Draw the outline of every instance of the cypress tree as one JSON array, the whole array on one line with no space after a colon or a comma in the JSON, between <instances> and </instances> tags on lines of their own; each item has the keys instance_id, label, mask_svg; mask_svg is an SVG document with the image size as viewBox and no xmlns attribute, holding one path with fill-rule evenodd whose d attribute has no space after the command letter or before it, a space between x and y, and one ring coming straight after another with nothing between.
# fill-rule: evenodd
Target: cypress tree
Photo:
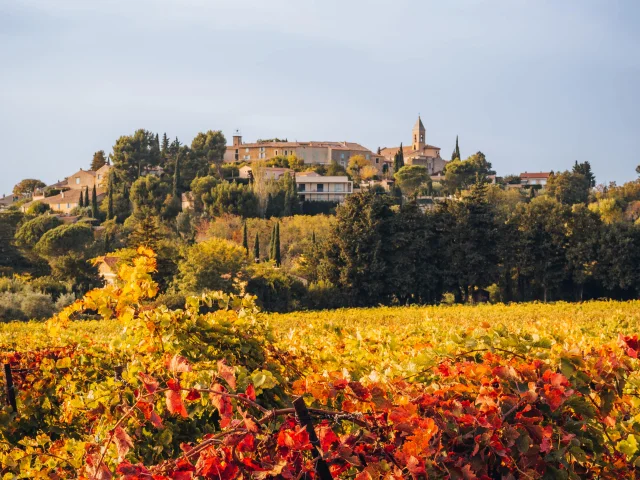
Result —
<instances>
[{"instance_id":1,"label":"cypress tree","mask_svg":"<svg viewBox=\"0 0 640 480\"><path fill-rule=\"evenodd\" d=\"M84 203L83 194L82 191L79 197L78 207L82 208L84 207Z\"/></svg>"},{"instance_id":2,"label":"cypress tree","mask_svg":"<svg viewBox=\"0 0 640 480\"><path fill-rule=\"evenodd\" d=\"M109 177L108 188L108 198L107 219L109 220L113 218L114 216L113 192L113 177L110 173Z\"/></svg>"},{"instance_id":3,"label":"cypress tree","mask_svg":"<svg viewBox=\"0 0 640 480\"><path fill-rule=\"evenodd\" d=\"M94 218L98 218L98 212L97 193L96 188L95 184L94 184L92 192L92 202L91 200L92 216Z\"/></svg>"},{"instance_id":4,"label":"cypress tree","mask_svg":"<svg viewBox=\"0 0 640 480\"><path fill-rule=\"evenodd\" d=\"M274 254L274 258L276 266L280 266L281 265L281 261L280 246L279 222L277 222L275 227Z\"/></svg>"},{"instance_id":5,"label":"cypress tree","mask_svg":"<svg viewBox=\"0 0 640 480\"><path fill-rule=\"evenodd\" d=\"M396 173L404 166L404 162L403 147L401 142L399 150L397 152L394 157L394 173Z\"/></svg>"},{"instance_id":6,"label":"cypress tree","mask_svg":"<svg viewBox=\"0 0 640 480\"><path fill-rule=\"evenodd\" d=\"M312 231L312 244L316 244L316 238L315 231Z\"/></svg>"},{"instance_id":7,"label":"cypress tree","mask_svg":"<svg viewBox=\"0 0 640 480\"><path fill-rule=\"evenodd\" d=\"M178 153L176 153L176 157L174 174L173 181L173 191L172 193L174 198L178 198L179 191L180 177L180 158Z\"/></svg>"},{"instance_id":8,"label":"cypress tree","mask_svg":"<svg viewBox=\"0 0 640 480\"><path fill-rule=\"evenodd\" d=\"M274 252L276 225L275 222L272 228L271 236L269 246L269 253L268 258L271 260L275 259L274 258Z\"/></svg>"},{"instance_id":9,"label":"cypress tree","mask_svg":"<svg viewBox=\"0 0 640 480\"><path fill-rule=\"evenodd\" d=\"M256 233L254 243L253 251L254 253L254 258L255 262L259 262L260 258L260 253L259 236L257 231Z\"/></svg>"},{"instance_id":10,"label":"cypress tree","mask_svg":"<svg viewBox=\"0 0 640 480\"><path fill-rule=\"evenodd\" d=\"M166 131L163 135L161 147L161 150L162 154L166 156L167 152L167 151L169 148L170 143L166 133Z\"/></svg>"},{"instance_id":11,"label":"cypress tree","mask_svg":"<svg viewBox=\"0 0 640 480\"><path fill-rule=\"evenodd\" d=\"M85 190L84 205L85 207L89 207L90 206L89 199L88 187L86 187Z\"/></svg>"},{"instance_id":12,"label":"cypress tree","mask_svg":"<svg viewBox=\"0 0 640 480\"><path fill-rule=\"evenodd\" d=\"M248 233L246 220L243 225L243 241L242 245L246 252L247 256L249 255L248 240Z\"/></svg>"},{"instance_id":13,"label":"cypress tree","mask_svg":"<svg viewBox=\"0 0 640 480\"><path fill-rule=\"evenodd\" d=\"M456 145L451 158L452 161L457 159L459 160L461 159L459 145L458 136L456 136Z\"/></svg>"}]
</instances>

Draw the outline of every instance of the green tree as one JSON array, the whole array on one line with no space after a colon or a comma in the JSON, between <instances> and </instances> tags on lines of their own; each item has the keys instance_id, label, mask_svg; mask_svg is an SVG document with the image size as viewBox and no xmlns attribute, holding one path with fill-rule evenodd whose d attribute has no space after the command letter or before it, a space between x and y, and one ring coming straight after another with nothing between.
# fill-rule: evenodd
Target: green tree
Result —
<instances>
[{"instance_id":1,"label":"green tree","mask_svg":"<svg viewBox=\"0 0 640 480\"><path fill-rule=\"evenodd\" d=\"M246 255L249 255L248 236L248 232L246 220L243 224L243 229L242 233L243 241L242 245L246 252Z\"/></svg>"},{"instance_id":2,"label":"green tree","mask_svg":"<svg viewBox=\"0 0 640 480\"><path fill-rule=\"evenodd\" d=\"M487 161L485 156L482 152L478 152L465 160L455 160L450 162L445 166L444 171L445 176L444 185L448 193L452 194L458 191L466 189L475 183L478 179L485 180L486 176L492 174L491 163Z\"/></svg>"},{"instance_id":3,"label":"green tree","mask_svg":"<svg viewBox=\"0 0 640 480\"><path fill-rule=\"evenodd\" d=\"M205 133L198 133L192 142L191 147L194 157L209 165L214 165L220 178L222 178L221 166L226 148L226 140L221 131L214 131L210 130Z\"/></svg>"},{"instance_id":4,"label":"green tree","mask_svg":"<svg viewBox=\"0 0 640 480\"><path fill-rule=\"evenodd\" d=\"M147 175L136 180L131 187L130 200L133 206L133 211L135 215L144 216L157 216L161 214L164 203L169 193L169 186L157 177L152 175Z\"/></svg>"},{"instance_id":5,"label":"green tree","mask_svg":"<svg viewBox=\"0 0 640 480\"><path fill-rule=\"evenodd\" d=\"M336 212L336 219L324 249L324 256L319 263L319 279L329 281L343 291L353 305L375 305L389 301L393 293L389 291L386 279L389 273L390 265L388 259L392 236L393 213L391 209L391 200L386 196L375 195L369 191L349 196Z\"/></svg>"},{"instance_id":6,"label":"green tree","mask_svg":"<svg viewBox=\"0 0 640 480\"><path fill-rule=\"evenodd\" d=\"M394 173L399 171L401 168L405 166L404 159L403 148L402 143L401 143L399 148L394 157Z\"/></svg>"},{"instance_id":7,"label":"green tree","mask_svg":"<svg viewBox=\"0 0 640 480\"><path fill-rule=\"evenodd\" d=\"M89 193L88 187L85 187L84 198L84 205L85 207L89 207L90 206Z\"/></svg>"},{"instance_id":8,"label":"green tree","mask_svg":"<svg viewBox=\"0 0 640 480\"><path fill-rule=\"evenodd\" d=\"M512 247L518 249L517 264L518 275L521 281L522 296L527 287L531 287L535 298L541 298L546 302L551 295L560 293L560 288L566 277L568 269L566 254L568 215L569 209L551 197L541 196L526 204L519 205L513 218L517 225L520 241Z\"/></svg>"},{"instance_id":9,"label":"green tree","mask_svg":"<svg viewBox=\"0 0 640 480\"><path fill-rule=\"evenodd\" d=\"M640 227L624 222L619 222L607 225L602 228L599 241L598 258L595 270L595 276L611 293L617 290L630 291L635 295L640 294L640 249Z\"/></svg>"},{"instance_id":10,"label":"green tree","mask_svg":"<svg viewBox=\"0 0 640 480\"><path fill-rule=\"evenodd\" d=\"M94 184L92 192L91 207L92 217L97 219L99 215L98 209L97 196L97 192L95 184Z\"/></svg>"},{"instance_id":11,"label":"green tree","mask_svg":"<svg viewBox=\"0 0 640 480\"><path fill-rule=\"evenodd\" d=\"M179 155L176 155L175 164L173 175L173 180L172 193L173 197L178 198L180 190L180 159Z\"/></svg>"},{"instance_id":12,"label":"green tree","mask_svg":"<svg viewBox=\"0 0 640 480\"><path fill-rule=\"evenodd\" d=\"M44 203L40 201L35 201L27 208L26 213L29 215L40 215L50 211L51 209L49 204Z\"/></svg>"},{"instance_id":13,"label":"green tree","mask_svg":"<svg viewBox=\"0 0 640 480\"><path fill-rule=\"evenodd\" d=\"M161 146L161 154L166 158L170 144L166 131L163 135Z\"/></svg>"},{"instance_id":14,"label":"green tree","mask_svg":"<svg viewBox=\"0 0 640 480\"><path fill-rule=\"evenodd\" d=\"M134 214L129 218L125 224L131 230L128 237L128 245L132 248L136 248L140 246L144 246L156 250L164 236L162 230L161 222L158 215L149 214L139 215Z\"/></svg>"},{"instance_id":15,"label":"green tree","mask_svg":"<svg viewBox=\"0 0 640 480\"><path fill-rule=\"evenodd\" d=\"M184 258L178 265L179 273L179 285L184 292L199 293L205 290L222 290L226 292L234 291L233 281L246 263L246 252L242 247L228 240L213 238L213 239L194 244L186 250Z\"/></svg>"},{"instance_id":16,"label":"green tree","mask_svg":"<svg viewBox=\"0 0 640 480\"><path fill-rule=\"evenodd\" d=\"M49 215L41 215L22 224L15 233L15 244L19 247L26 249L33 249L36 244L45 233L50 230L57 227L62 223L57 217Z\"/></svg>"},{"instance_id":17,"label":"green tree","mask_svg":"<svg viewBox=\"0 0 640 480\"><path fill-rule=\"evenodd\" d=\"M108 221L114 218L114 192L113 175L110 171L108 181L108 193L107 215L106 217Z\"/></svg>"},{"instance_id":18,"label":"green tree","mask_svg":"<svg viewBox=\"0 0 640 480\"><path fill-rule=\"evenodd\" d=\"M256 232L253 249L254 259L255 262L259 262L260 258L260 247L259 236L258 232Z\"/></svg>"},{"instance_id":19,"label":"green tree","mask_svg":"<svg viewBox=\"0 0 640 480\"><path fill-rule=\"evenodd\" d=\"M31 195L37 188L43 188L47 185L41 181L36 179L24 179L14 186L13 191L13 195Z\"/></svg>"},{"instance_id":20,"label":"green tree","mask_svg":"<svg viewBox=\"0 0 640 480\"><path fill-rule=\"evenodd\" d=\"M372 166L371 162L362 155L354 155L350 157L349 162L347 168L347 172L351 178L354 182L359 183L362 179L361 172L368 167Z\"/></svg>"},{"instance_id":21,"label":"green tree","mask_svg":"<svg viewBox=\"0 0 640 480\"><path fill-rule=\"evenodd\" d=\"M147 171L151 168L159 165L161 158L155 135L151 132L143 129L138 129L132 136L122 136L118 139L113 147L112 161L113 167L120 175L123 181L128 185L130 185Z\"/></svg>"},{"instance_id":22,"label":"green tree","mask_svg":"<svg viewBox=\"0 0 640 480\"><path fill-rule=\"evenodd\" d=\"M280 223L276 221L274 243L272 260L274 261L276 266L281 266L281 260L280 227Z\"/></svg>"},{"instance_id":23,"label":"green tree","mask_svg":"<svg viewBox=\"0 0 640 480\"><path fill-rule=\"evenodd\" d=\"M590 181L584 174L566 171L561 173L552 175L549 178L546 187L548 193L560 202L566 205L573 205L579 203L585 203L588 201L590 188Z\"/></svg>"},{"instance_id":24,"label":"green tree","mask_svg":"<svg viewBox=\"0 0 640 480\"><path fill-rule=\"evenodd\" d=\"M206 205L209 215L216 216L227 214L239 215L243 217L255 217L259 216L259 206L257 198L250 186L241 184L223 181L215 186L211 191L211 203Z\"/></svg>"},{"instance_id":25,"label":"green tree","mask_svg":"<svg viewBox=\"0 0 640 480\"><path fill-rule=\"evenodd\" d=\"M460 160L461 158L459 146L459 140L457 135L456 138L456 144L452 154L451 159L452 161L456 160Z\"/></svg>"},{"instance_id":26,"label":"green tree","mask_svg":"<svg viewBox=\"0 0 640 480\"><path fill-rule=\"evenodd\" d=\"M595 176L592 171L591 166L589 161L586 161L579 164L576 160L573 169L573 173L583 174L588 182L589 187L592 188L596 186L596 181Z\"/></svg>"},{"instance_id":27,"label":"green tree","mask_svg":"<svg viewBox=\"0 0 640 480\"><path fill-rule=\"evenodd\" d=\"M78 206L80 208L84 208L84 196L82 192L81 193L79 197Z\"/></svg>"},{"instance_id":28,"label":"green tree","mask_svg":"<svg viewBox=\"0 0 640 480\"><path fill-rule=\"evenodd\" d=\"M583 301L584 287L586 283L593 279L598 258L598 243L601 235L602 223L597 214L591 211L584 204L577 204L572 207L567 224L567 238L566 253L569 270L573 284L576 288L576 299Z\"/></svg>"},{"instance_id":29,"label":"green tree","mask_svg":"<svg viewBox=\"0 0 640 480\"><path fill-rule=\"evenodd\" d=\"M219 181L218 179L212 176L196 177L190 185L191 193L194 203L194 209L196 213L203 213L213 202L213 192Z\"/></svg>"},{"instance_id":30,"label":"green tree","mask_svg":"<svg viewBox=\"0 0 640 480\"><path fill-rule=\"evenodd\" d=\"M90 225L83 223L75 223L77 224L62 225L46 231L35 245L36 252L47 258L58 257L73 252L84 254L94 239L93 232Z\"/></svg>"},{"instance_id":31,"label":"green tree","mask_svg":"<svg viewBox=\"0 0 640 480\"><path fill-rule=\"evenodd\" d=\"M100 151L95 152L90 166L90 170L95 171L96 171L106 164L106 158L104 150L98 150Z\"/></svg>"},{"instance_id":32,"label":"green tree","mask_svg":"<svg viewBox=\"0 0 640 480\"><path fill-rule=\"evenodd\" d=\"M333 159L327 169L327 173L326 171L327 176L346 176L347 172L345 168L336 161L334 160Z\"/></svg>"},{"instance_id":33,"label":"green tree","mask_svg":"<svg viewBox=\"0 0 640 480\"><path fill-rule=\"evenodd\" d=\"M408 166L404 166L393 175L398 185L406 196L415 196L419 188L423 185L432 183L426 167L418 165L412 165Z\"/></svg>"}]
</instances>

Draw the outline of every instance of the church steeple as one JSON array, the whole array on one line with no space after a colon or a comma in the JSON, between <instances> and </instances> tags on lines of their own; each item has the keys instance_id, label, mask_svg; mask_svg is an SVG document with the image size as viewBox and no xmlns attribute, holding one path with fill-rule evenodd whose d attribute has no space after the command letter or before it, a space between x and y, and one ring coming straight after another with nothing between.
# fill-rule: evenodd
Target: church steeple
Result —
<instances>
[{"instance_id":1,"label":"church steeple","mask_svg":"<svg viewBox=\"0 0 640 480\"><path fill-rule=\"evenodd\" d=\"M420 115L413 129L413 151L423 150L426 144L425 142L426 132L425 128L421 120Z\"/></svg>"}]
</instances>

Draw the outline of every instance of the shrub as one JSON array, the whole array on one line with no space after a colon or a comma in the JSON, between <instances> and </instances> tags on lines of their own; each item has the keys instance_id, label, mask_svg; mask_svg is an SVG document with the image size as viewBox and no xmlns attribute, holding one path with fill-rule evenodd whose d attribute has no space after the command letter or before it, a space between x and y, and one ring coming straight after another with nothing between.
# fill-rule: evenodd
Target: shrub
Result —
<instances>
[{"instance_id":1,"label":"shrub","mask_svg":"<svg viewBox=\"0 0 640 480\"><path fill-rule=\"evenodd\" d=\"M61 225L61 221L57 217L49 215L41 215L26 222L20 226L15 235L15 242L19 247L32 249L46 232Z\"/></svg>"},{"instance_id":2,"label":"shrub","mask_svg":"<svg viewBox=\"0 0 640 480\"><path fill-rule=\"evenodd\" d=\"M328 281L323 280L309 284L306 297L306 306L311 309L332 309L339 308L347 303L342 293L335 285Z\"/></svg>"},{"instance_id":3,"label":"shrub","mask_svg":"<svg viewBox=\"0 0 640 480\"><path fill-rule=\"evenodd\" d=\"M305 295L305 288L301 281L274 266L273 262L265 262L267 263L255 264L249 267L248 272L250 276L246 288L247 292L257 296L259 305L266 311L281 312L285 312L298 309Z\"/></svg>"},{"instance_id":4,"label":"shrub","mask_svg":"<svg viewBox=\"0 0 640 480\"><path fill-rule=\"evenodd\" d=\"M33 203L26 209L26 213L30 215L40 215L45 213L51 210L49 205L39 201L37 201Z\"/></svg>"},{"instance_id":5,"label":"shrub","mask_svg":"<svg viewBox=\"0 0 640 480\"><path fill-rule=\"evenodd\" d=\"M54 312L54 305L51 296L44 294L32 292L28 292L22 295L20 306L24 316L28 319L43 319L52 316Z\"/></svg>"},{"instance_id":6,"label":"shrub","mask_svg":"<svg viewBox=\"0 0 640 480\"><path fill-rule=\"evenodd\" d=\"M193 245L186 250L185 258L179 264L179 284L182 291L199 293L205 290L215 290L234 291L233 282L242 268L246 260L246 252L239 244L226 240L214 238L213 239Z\"/></svg>"},{"instance_id":7,"label":"shrub","mask_svg":"<svg viewBox=\"0 0 640 480\"><path fill-rule=\"evenodd\" d=\"M70 292L71 293L65 293L61 294L55 303L55 311L59 311L71 304L76 300L76 298L75 294Z\"/></svg>"},{"instance_id":8,"label":"shrub","mask_svg":"<svg viewBox=\"0 0 640 480\"><path fill-rule=\"evenodd\" d=\"M158 296L153 303L154 307L166 306L170 310L184 309L185 307L186 299L185 295L178 293L165 293Z\"/></svg>"},{"instance_id":9,"label":"shrub","mask_svg":"<svg viewBox=\"0 0 640 480\"><path fill-rule=\"evenodd\" d=\"M50 295L54 301L67 292L67 286L63 283L49 276L45 276L36 278L30 282L30 285L33 290L45 294Z\"/></svg>"}]
</instances>

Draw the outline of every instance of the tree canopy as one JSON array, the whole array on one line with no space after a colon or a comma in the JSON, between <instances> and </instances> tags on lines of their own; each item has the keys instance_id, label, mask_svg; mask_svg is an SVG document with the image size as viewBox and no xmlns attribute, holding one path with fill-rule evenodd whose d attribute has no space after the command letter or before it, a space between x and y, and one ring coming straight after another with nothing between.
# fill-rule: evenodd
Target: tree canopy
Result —
<instances>
[{"instance_id":1,"label":"tree canopy","mask_svg":"<svg viewBox=\"0 0 640 480\"><path fill-rule=\"evenodd\" d=\"M18 195L29 195L33 193L37 188L43 188L47 185L45 183L37 179L24 179L14 186L13 190L13 194Z\"/></svg>"}]
</instances>

